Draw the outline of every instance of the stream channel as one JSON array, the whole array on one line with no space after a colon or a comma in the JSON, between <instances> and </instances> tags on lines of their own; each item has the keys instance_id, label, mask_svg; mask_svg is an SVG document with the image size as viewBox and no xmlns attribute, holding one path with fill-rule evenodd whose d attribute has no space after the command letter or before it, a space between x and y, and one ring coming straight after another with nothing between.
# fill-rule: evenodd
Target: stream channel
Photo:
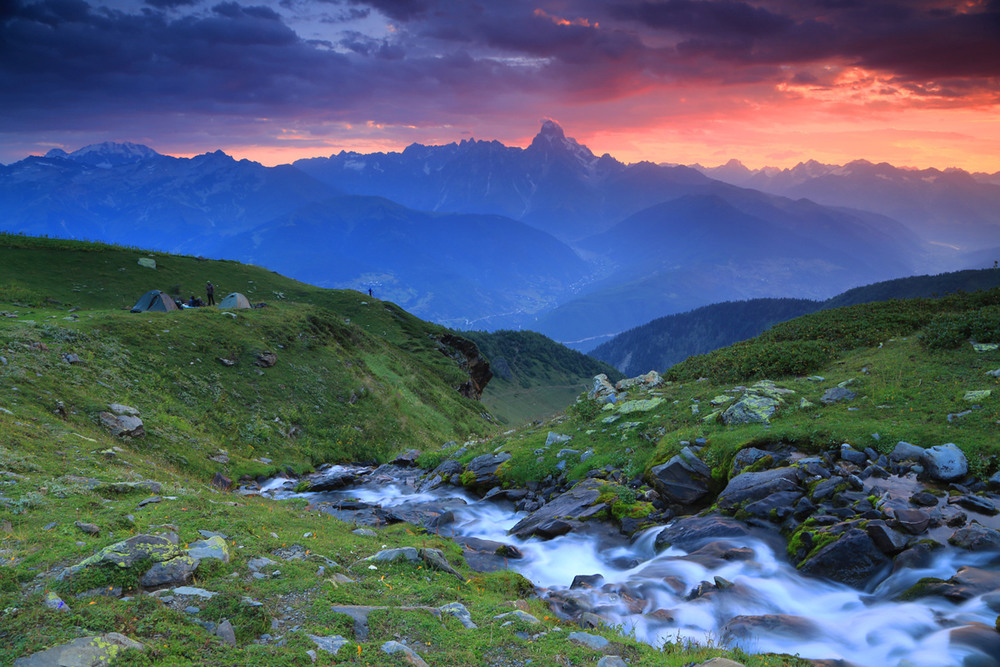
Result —
<instances>
[{"instance_id":1,"label":"stream channel","mask_svg":"<svg viewBox=\"0 0 1000 667\"><path fill-rule=\"evenodd\" d=\"M949 579L964 565L995 578L1000 589L1000 553L958 550L948 546L938 551L928 568L901 568L868 591L801 575L784 556L784 540L774 532L713 539L699 545L655 551L654 538L665 526L649 528L628 539L614 525L597 522L551 540L520 540L506 532L527 514L514 511L512 502L473 498L459 488L447 486L420 493L419 478L401 468L397 477L388 465L377 470L346 466L357 482L337 491L295 493L296 479L276 478L263 485L262 494L278 499L301 497L346 521L370 525L374 506L408 522L428 526L422 518L450 513L430 531L453 537L460 542L477 538L516 546L523 558L492 557L471 566L481 570L509 567L531 580L542 598L549 600L555 611L568 620L590 611L654 647L678 640L740 648L752 653L771 652L829 661L822 664L858 667L1000 667L1000 636L996 629L1000 592L976 595L958 605L940 597L925 597L908 603L893 600L923 577Z\"/></svg>"}]
</instances>

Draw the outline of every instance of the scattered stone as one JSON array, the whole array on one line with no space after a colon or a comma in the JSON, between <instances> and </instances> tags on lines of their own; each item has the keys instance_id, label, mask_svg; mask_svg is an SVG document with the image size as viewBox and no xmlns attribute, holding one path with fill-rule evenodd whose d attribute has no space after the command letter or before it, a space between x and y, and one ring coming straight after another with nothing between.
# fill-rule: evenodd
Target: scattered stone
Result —
<instances>
[{"instance_id":1,"label":"scattered stone","mask_svg":"<svg viewBox=\"0 0 1000 667\"><path fill-rule=\"evenodd\" d=\"M1000 513L994 503L987 499L979 496L969 495L961 495L963 496L952 497L948 499L949 504L956 504L966 509L990 516L994 516Z\"/></svg>"},{"instance_id":2,"label":"scattered stone","mask_svg":"<svg viewBox=\"0 0 1000 667\"><path fill-rule=\"evenodd\" d=\"M582 632L573 632L568 635L568 640L582 645L595 650L600 651L610 643L609 640L601 636Z\"/></svg>"},{"instance_id":3,"label":"scattered stone","mask_svg":"<svg viewBox=\"0 0 1000 667\"><path fill-rule=\"evenodd\" d=\"M199 562L190 556L182 555L166 561L155 563L145 572L140 580L140 586L148 589L189 583L193 578Z\"/></svg>"},{"instance_id":4,"label":"scattered stone","mask_svg":"<svg viewBox=\"0 0 1000 667\"><path fill-rule=\"evenodd\" d=\"M619 656L604 656L597 662L597 667L627 667L627 663Z\"/></svg>"},{"instance_id":5,"label":"scattered stone","mask_svg":"<svg viewBox=\"0 0 1000 667\"><path fill-rule=\"evenodd\" d=\"M549 430L543 447L548 448L556 444L561 444L571 440L573 436L556 433Z\"/></svg>"},{"instance_id":6,"label":"scattered stone","mask_svg":"<svg viewBox=\"0 0 1000 667\"><path fill-rule=\"evenodd\" d=\"M235 631L231 623L228 619L223 619L216 629L216 635L225 643L231 646L235 646L236 642Z\"/></svg>"},{"instance_id":7,"label":"scattered stone","mask_svg":"<svg viewBox=\"0 0 1000 667\"><path fill-rule=\"evenodd\" d=\"M410 648L404 644L396 641L387 641L381 646L381 650L387 654L393 655L396 654L401 654L403 658L406 662L414 667L428 667L427 663L417 654Z\"/></svg>"},{"instance_id":8,"label":"scattered stone","mask_svg":"<svg viewBox=\"0 0 1000 667\"><path fill-rule=\"evenodd\" d=\"M494 620L515 619L523 621L533 625L541 624L541 622L538 618L520 609L519 609L494 616Z\"/></svg>"},{"instance_id":9,"label":"scattered stone","mask_svg":"<svg viewBox=\"0 0 1000 667\"><path fill-rule=\"evenodd\" d=\"M229 563L230 559L230 555L229 544L220 536L214 536L207 539L191 543L188 548L188 555L195 560L214 559L220 560L224 563Z\"/></svg>"},{"instance_id":10,"label":"scattered stone","mask_svg":"<svg viewBox=\"0 0 1000 667\"><path fill-rule=\"evenodd\" d=\"M894 515L896 520L903 529L913 535L918 535L924 533L927 529L930 523L930 515L924 511L918 509L904 508L894 510Z\"/></svg>"},{"instance_id":11,"label":"scattered stone","mask_svg":"<svg viewBox=\"0 0 1000 667\"><path fill-rule=\"evenodd\" d=\"M100 528L96 524L90 523L84 523L77 520L74 525L82 532L88 535L97 536L100 532Z\"/></svg>"},{"instance_id":12,"label":"scattered stone","mask_svg":"<svg viewBox=\"0 0 1000 667\"><path fill-rule=\"evenodd\" d=\"M800 482L800 471L793 467L784 467L758 472L742 473L731 479L718 498L718 506L722 509L734 509L739 505L760 500L774 493L786 491L801 491Z\"/></svg>"},{"instance_id":13,"label":"scattered stone","mask_svg":"<svg viewBox=\"0 0 1000 667\"><path fill-rule=\"evenodd\" d=\"M255 354L255 365L262 368L268 368L272 367L276 364L277 360L276 354L270 351L263 351Z\"/></svg>"},{"instance_id":14,"label":"scattered stone","mask_svg":"<svg viewBox=\"0 0 1000 667\"><path fill-rule=\"evenodd\" d=\"M234 483L231 479L219 472L217 472L211 481L211 485L216 488L223 491L231 489Z\"/></svg>"},{"instance_id":15,"label":"scattered stone","mask_svg":"<svg viewBox=\"0 0 1000 667\"><path fill-rule=\"evenodd\" d=\"M991 390L972 390L966 392L963 397L966 402L972 402L974 403L983 401L989 398L992 392Z\"/></svg>"},{"instance_id":16,"label":"scattered stone","mask_svg":"<svg viewBox=\"0 0 1000 667\"><path fill-rule=\"evenodd\" d=\"M69 607L55 592L49 591L46 592L43 604L46 608L61 611L70 611Z\"/></svg>"},{"instance_id":17,"label":"scattered stone","mask_svg":"<svg viewBox=\"0 0 1000 667\"><path fill-rule=\"evenodd\" d=\"M64 355L63 354L63 359L66 363L73 364L77 364L82 363L81 358L75 353L69 353Z\"/></svg>"},{"instance_id":18,"label":"scattered stone","mask_svg":"<svg viewBox=\"0 0 1000 667\"><path fill-rule=\"evenodd\" d=\"M703 663L700 663L694 667L745 667L743 663L739 663L726 658L713 658Z\"/></svg>"},{"instance_id":19,"label":"scattered stone","mask_svg":"<svg viewBox=\"0 0 1000 667\"><path fill-rule=\"evenodd\" d=\"M477 629L478 627L472 620L471 615L467 608L460 602L452 602L439 607L439 610L454 617L467 629Z\"/></svg>"},{"instance_id":20,"label":"scattered stone","mask_svg":"<svg viewBox=\"0 0 1000 667\"><path fill-rule=\"evenodd\" d=\"M398 560L406 560L412 562L418 562L421 560L418 550L413 547L402 547L398 548L386 549L366 558L365 561L386 562L390 562Z\"/></svg>"},{"instance_id":21,"label":"scattered stone","mask_svg":"<svg viewBox=\"0 0 1000 667\"><path fill-rule=\"evenodd\" d=\"M984 526L977 521L973 521L965 527L955 531L947 541L956 547L973 551L980 551L1000 549L1000 531Z\"/></svg>"},{"instance_id":22,"label":"scattered stone","mask_svg":"<svg viewBox=\"0 0 1000 667\"><path fill-rule=\"evenodd\" d=\"M316 644L318 649L336 656L338 652L344 645L351 643L347 639L339 635L330 636L326 637L307 634L305 635Z\"/></svg>"},{"instance_id":23,"label":"scattered stone","mask_svg":"<svg viewBox=\"0 0 1000 667\"><path fill-rule=\"evenodd\" d=\"M856 392L851 391L845 387L838 386L826 390L819 401L826 405L830 405L839 402L846 402L853 401L857 396Z\"/></svg>"},{"instance_id":24,"label":"scattered stone","mask_svg":"<svg viewBox=\"0 0 1000 667\"><path fill-rule=\"evenodd\" d=\"M919 461L923 458L924 452L924 448L903 441L899 441L889 456L890 461L897 462L905 460Z\"/></svg>"}]
</instances>

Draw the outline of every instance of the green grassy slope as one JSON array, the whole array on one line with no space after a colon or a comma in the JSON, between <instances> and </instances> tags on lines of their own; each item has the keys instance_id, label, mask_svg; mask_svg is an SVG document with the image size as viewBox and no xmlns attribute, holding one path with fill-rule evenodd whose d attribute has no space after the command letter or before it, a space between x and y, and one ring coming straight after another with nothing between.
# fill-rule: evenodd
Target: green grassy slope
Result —
<instances>
[{"instance_id":1,"label":"green grassy slope","mask_svg":"<svg viewBox=\"0 0 1000 667\"><path fill-rule=\"evenodd\" d=\"M456 544L400 524L366 536L298 501L276 502L219 491L208 483L217 472L235 478L309 469L320 461L386 458L408 446L434 450L446 440L486 435L492 427L480 414L482 405L461 397L452 387L465 377L432 339L440 329L358 293L317 290L250 266L159 255L157 271L137 267L139 252L127 249L6 237L0 245L0 569L0 665L82 636L117 631L145 644L145 651L124 650L113 665L401 665L402 659L379 650L386 640L405 640L434 665L591 664L598 654L571 642L525 579L508 571L481 575L466 567ZM219 594L210 601L192 598L197 615L135 592L135 575L112 565L59 581L61 570L132 534L175 535L182 547L203 538L201 530L224 534L231 561L202 560L192 584ZM269 308L228 314L212 309L134 315L120 309L150 287L194 289L208 277L224 291L240 289ZM676 667L725 653L755 667L804 664L781 656L747 656L671 642L659 649L637 643L617 628L598 629L631 664ZM370 565L363 560L386 547L440 548L460 577L408 563ZM98 415L113 401L139 409L147 435L130 439L113 437L100 425ZM373 605L368 639L355 638L351 618L332 611L332 605ZM455 619L414 608L463 602L480 629L467 631ZM306 652L316 646L306 635L343 635L351 640L336 657L320 651L314 661ZM516 604L541 619L540 627L493 619ZM235 628L237 646L228 646L203 625L227 617ZM263 555L276 561L261 578L251 575L250 561ZM254 362L265 351L276 354L277 364L264 368ZM45 607L50 592L66 601L62 610ZM153 500L147 479L163 486ZM77 524L93 524L96 533L84 532ZM264 632L273 640L254 642ZM125 596L106 595L119 587Z\"/></svg>"},{"instance_id":2,"label":"green grassy slope","mask_svg":"<svg viewBox=\"0 0 1000 667\"><path fill-rule=\"evenodd\" d=\"M557 343L537 332L504 330L493 332L462 332L462 336L473 341L484 355L489 358L494 375L482 397L483 402L502 423L516 425L538 419L551 417L573 403L580 393L589 389L593 383L593 377L602 373L615 381L623 377L614 367Z\"/></svg>"}]
</instances>

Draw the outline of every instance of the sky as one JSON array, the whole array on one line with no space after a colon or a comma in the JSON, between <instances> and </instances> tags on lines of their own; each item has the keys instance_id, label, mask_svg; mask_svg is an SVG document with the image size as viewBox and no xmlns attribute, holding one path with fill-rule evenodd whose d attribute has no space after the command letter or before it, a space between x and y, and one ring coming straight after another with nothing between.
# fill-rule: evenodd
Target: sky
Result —
<instances>
[{"instance_id":1,"label":"sky","mask_svg":"<svg viewBox=\"0 0 1000 667\"><path fill-rule=\"evenodd\" d=\"M788 166L811 159L838 165L858 158L904 166L1000 172L1000 0L258 0L251 2L207 0L0 0L0 164L59 148L69 151L101 141L129 141L148 145L161 153L188 156L218 150L271 165L338 153L400 150L412 142L435 145L476 137L525 147L545 119L552 119L597 154L608 153L620 160L715 165L737 158L749 167Z\"/></svg>"}]
</instances>

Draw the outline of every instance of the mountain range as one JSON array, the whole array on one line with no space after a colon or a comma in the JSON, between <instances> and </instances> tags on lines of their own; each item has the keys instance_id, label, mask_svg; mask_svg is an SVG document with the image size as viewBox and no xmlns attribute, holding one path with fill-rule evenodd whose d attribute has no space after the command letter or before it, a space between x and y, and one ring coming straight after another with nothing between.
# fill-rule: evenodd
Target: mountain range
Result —
<instances>
[{"instance_id":1,"label":"mountain range","mask_svg":"<svg viewBox=\"0 0 1000 667\"><path fill-rule=\"evenodd\" d=\"M721 301L776 297L825 299L852 287L925 271L991 265L1000 237L1000 185L957 171L923 173L858 162L838 169L811 163L797 170L752 172L733 163L714 170L647 163L625 164L608 155L597 156L548 120L524 149L493 141L467 140L442 146L411 145L400 153L342 153L270 168L217 151L189 158L168 157L136 144L98 144L70 153L56 149L0 168L0 227L11 232L102 241L254 263L320 286L368 290L421 316L459 329L531 328L584 351L615 334L655 318Z\"/></svg>"}]
</instances>

